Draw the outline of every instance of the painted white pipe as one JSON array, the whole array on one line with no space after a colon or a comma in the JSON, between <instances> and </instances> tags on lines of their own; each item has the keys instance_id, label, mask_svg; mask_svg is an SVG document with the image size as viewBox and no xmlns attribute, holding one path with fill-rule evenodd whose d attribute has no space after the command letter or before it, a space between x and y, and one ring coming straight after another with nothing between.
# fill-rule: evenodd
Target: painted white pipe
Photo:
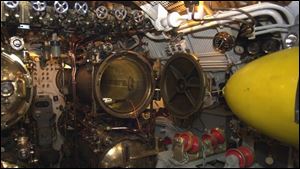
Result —
<instances>
[{"instance_id":1,"label":"painted white pipe","mask_svg":"<svg viewBox=\"0 0 300 169\"><path fill-rule=\"evenodd\" d=\"M284 25L285 23L281 16L278 12L271 10L261 10L263 11L258 11L250 13L253 17L265 15L268 15L275 19L275 21L278 23L276 24L280 24ZM189 27L184 28L186 29L180 29L185 26L183 26L179 28L179 32L183 31L184 30L196 27L200 27L202 26L206 27L206 24L209 27L230 22L233 22L229 20L225 20L223 21L214 21L206 23L202 25L199 25L201 24L189 28ZM243 19L247 18L249 17L243 14L241 14L234 17L232 18ZM208 19L210 19L209 17ZM211 19L213 19L212 17Z\"/></svg>"},{"instance_id":2,"label":"painted white pipe","mask_svg":"<svg viewBox=\"0 0 300 169\"><path fill-rule=\"evenodd\" d=\"M255 31L263 30L266 29L279 28L283 28L287 29L292 26L294 25L290 25L282 24L284 25L280 24L270 24L272 25L267 25L256 27L255 26Z\"/></svg>"},{"instance_id":3,"label":"painted white pipe","mask_svg":"<svg viewBox=\"0 0 300 169\"><path fill-rule=\"evenodd\" d=\"M250 14L254 12L255 11L259 11L263 10L264 11L273 10L277 10L282 12L283 13L284 13L288 20L289 24L293 25L292 24L294 23L294 16L285 8L275 4L267 3L262 3L260 4L255 4L253 5L240 8L241 9L246 12L250 13ZM235 11L226 11L219 14L214 14L216 15L207 18L207 19L220 18L225 18L229 17L229 18L237 15L241 15L241 12ZM183 24L185 25L180 26L178 30L182 30L186 28L191 27L187 24ZM276 16L277 14L273 14L275 15L271 15L276 21L277 16ZM279 14L277 15L280 15L277 11L275 11ZM281 16L280 18L282 18Z\"/></svg>"},{"instance_id":4,"label":"painted white pipe","mask_svg":"<svg viewBox=\"0 0 300 169\"><path fill-rule=\"evenodd\" d=\"M269 9L273 10L277 10L281 12L287 17L289 24L293 24L294 22L294 16L285 8L281 6L271 3L258 3L260 4L256 4L240 8L242 10L246 12L251 12L259 10L265 10ZM232 13L223 12L225 13L217 15L219 18L226 17L234 15L238 15L241 13L237 11L229 11Z\"/></svg>"},{"instance_id":5,"label":"painted white pipe","mask_svg":"<svg viewBox=\"0 0 300 169\"><path fill-rule=\"evenodd\" d=\"M226 20L222 21L213 21L200 25L201 24L188 28L177 31L180 33L188 33L205 29L215 26L220 25L231 22L233 22L229 20ZM280 14L276 11L272 10L258 10L260 11L255 11L250 13L253 17L266 15L271 16L272 16L277 23L278 24L285 24L284 20L283 19ZM248 18L248 16L243 14L239 14L241 15L238 15L231 18L240 19L244 19Z\"/></svg>"},{"instance_id":6,"label":"painted white pipe","mask_svg":"<svg viewBox=\"0 0 300 169\"><path fill-rule=\"evenodd\" d=\"M286 33L289 31L287 29L279 28L272 28L274 29L269 29L257 32L255 32L255 35L259 35L269 33L278 32L282 32Z\"/></svg>"},{"instance_id":7,"label":"painted white pipe","mask_svg":"<svg viewBox=\"0 0 300 169\"><path fill-rule=\"evenodd\" d=\"M258 16L267 15L271 16L276 22L279 25L284 25L286 24L283 19L281 15L276 11L273 10L278 10L285 14L290 24L294 22L294 16L285 8L274 4L268 3L261 3L259 4L255 4L253 5L240 8L254 17ZM229 20L226 20L222 21L214 21L206 23L202 25L198 25L191 27L190 27L186 24L179 27L178 32L181 33L188 33L205 29L215 26L231 22L233 22ZM214 16L209 18L213 18L218 17L216 18L232 17L238 19L244 19L248 18L248 16L237 11L227 11L223 13L215 15ZM161 40L166 39L166 36L161 35L159 36L153 35L149 33L146 33L146 36L151 39L156 40ZM190 17L187 15L182 15L181 17L177 16L180 21L184 20ZM255 30L269 29L270 28L266 28L262 27L258 29ZM163 25L166 25L168 21L166 19L163 23Z\"/></svg>"},{"instance_id":8,"label":"painted white pipe","mask_svg":"<svg viewBox=\"0 0 300 169\"><path fill-rule=\"evenodd\" d=\"M149 39L155 40L159 40L157 41L162 40L170 39L167 37L163 35L165 34L161 33L160 35L153 35L152 33L148 32L145 34Z\"/></svg>"},{"instance_id":9,"label":"painted white pipe","mask_svg":"<svg viewBox=\"0 0 300 169\"><path fill-rule=\"evenodd\" d=\"M275 4L269 3L259 3L261 4L256 4L240 8L242 10L249 13L256 11L264 10L265 11L269 9L272 10L277 10L282 12L287 17L289 24L293 24L294 22L294 16L285 8ZM223 12L207 18L207 19L212 18L210 19L217 18L223 18L232 17L237 15L241 15L242 13L238 11L225 11ZM186 28L190 26L187 24L185 24L181 26L180 25L179 30L181 30ZM186 16L182 16L182 19L186 18ZM275 17L272 18L276 19L276 17Z\"/></svg>"}]
</instances>

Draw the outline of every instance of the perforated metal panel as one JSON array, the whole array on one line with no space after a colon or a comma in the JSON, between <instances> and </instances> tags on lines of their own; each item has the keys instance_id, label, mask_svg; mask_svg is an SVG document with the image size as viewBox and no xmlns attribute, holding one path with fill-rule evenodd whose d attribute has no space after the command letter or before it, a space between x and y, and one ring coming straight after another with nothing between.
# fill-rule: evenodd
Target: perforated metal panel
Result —
<instances>
[{"instance_id":1,"label":"perforated metal panel","mask_svg":"<svg viewBox=\"0 0 300 169\"><path fill-rule=\"evenodd\" d=\"M49 61L46 67L42 69L39 62L36 62L35 68L33 74L33 86L35 86L37 90L37 95L45 95L49 96L52 100L52 105L53 111L56 115L56 122L60 116L62 112L60 108L61 106L65 106L64 96L60 92L56 84L56 76L59 70L59 64L55 61ZM58 150L59 150L62 143L62 139L60 134L54 143L54 148Z\"/></svg>"}]
</instances>

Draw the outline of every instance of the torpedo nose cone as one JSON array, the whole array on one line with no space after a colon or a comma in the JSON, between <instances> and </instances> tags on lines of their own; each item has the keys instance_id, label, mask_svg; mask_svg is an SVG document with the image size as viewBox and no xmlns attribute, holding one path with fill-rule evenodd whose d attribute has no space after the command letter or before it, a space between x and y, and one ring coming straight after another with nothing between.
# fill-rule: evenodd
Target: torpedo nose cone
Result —
<instances>
[{"instance_id":1,"label":"torpedo nose cone","mask_svg":"<svg viewBox=\"0 0 300 169\"><path fill-rule=\"evenodd\" d=\"M235 73L228 81L224 89L224 95L227 103L231 109L242 121L255 128L260 132L280 141L294 146L299 148L299 125L296 121L296 108L295 110L297 88L299 76L299 48L287 49L267 55L252 62L246 65Z\"/></svg>"}]
</instances>

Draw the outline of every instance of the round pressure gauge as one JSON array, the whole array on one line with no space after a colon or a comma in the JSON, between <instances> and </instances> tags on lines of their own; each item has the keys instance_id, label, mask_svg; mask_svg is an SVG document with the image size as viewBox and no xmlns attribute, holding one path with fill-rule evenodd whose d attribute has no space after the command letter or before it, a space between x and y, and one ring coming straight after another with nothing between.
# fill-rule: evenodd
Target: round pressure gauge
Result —
<instances>
[{"instance_id":1,"label":"round pressure gauge","mask_svg":"<svg viewBox=\"0 0 300 169\"><path fill-rule=\"evenodd\" d=\"M221 32L217 33L213 39L213 46L215 49L216 50L222 53L229 51L234 47L235 41L233 36L226 32Z\"/></svg>"},{"instance_id":2,"label":"round pressure gauge","mask_svg":"<svg viewBox=\"0 0 300 169\"><path fill-rule=\"evenodd\" d=\"M18 36L14 36L10 38L10 45L13 49L18 51L23 49L24 47L24 42L23 38L17 37Z\"/></svg>"}]
</instances>

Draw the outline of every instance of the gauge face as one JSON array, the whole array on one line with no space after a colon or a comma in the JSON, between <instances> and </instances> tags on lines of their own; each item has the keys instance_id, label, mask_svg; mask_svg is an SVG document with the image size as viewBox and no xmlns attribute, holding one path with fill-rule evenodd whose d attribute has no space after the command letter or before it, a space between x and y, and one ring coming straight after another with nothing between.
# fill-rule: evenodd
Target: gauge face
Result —
<instances>
[{"instance_id":1,"label":"gauge face","mask_svg":"<svg viewBox=\"0 0 300 169\"><path fill-rule=\"evenodd\" d=\"M14 36L10 38L10 43L11 47L15 50L19 50L18 51L23 49L24 47L24 42L23 38L17 37L18 36Z\"/></svg>"},{"instance_id":2,"label":"gauge face","mask_svg":"<svg viewBox=\"0 0 300 169\"><path fill-rule=\"evenodd\" d=\"M215 49L216 50L222 53L226 52L231 50L234 46L235 41L233 36L226 32L220 32L216 34L213 40L213 46Z\"/></svg>"}]
</instances>

